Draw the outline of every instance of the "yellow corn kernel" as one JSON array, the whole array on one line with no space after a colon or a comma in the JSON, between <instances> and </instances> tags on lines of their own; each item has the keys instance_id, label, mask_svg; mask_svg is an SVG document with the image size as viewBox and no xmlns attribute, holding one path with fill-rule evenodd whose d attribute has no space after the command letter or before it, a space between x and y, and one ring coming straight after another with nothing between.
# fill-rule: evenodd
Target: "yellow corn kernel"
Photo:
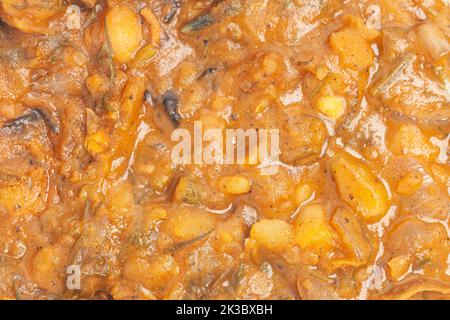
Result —
<instances>
[{"instance_id":1,"label":"yellow corn kernel","mask_svg":"<svg viewBox=\"0 0 450 320\"><path fill-rule=\"evenodd\" d=\"M142 38L142 28L139 16L131 9L125 6L111 8L106 15L106 30L109 42L113 51L113 56L116 61L120 63L127 63L132 60L133 56L141 44Z\"/></svg>"},{"instance_id":2,"label":"yellow corn kernel","mask_svg":"<svg viewBox=\"0 0 450 320\"><path fill-rule=\"evenodd\" d=\"M359 292L352 278L344 278L338 282L337 287L337 292L341 298L348 299L356 298Z\"/></svg>"},{"instance_id":3,"label":"yellow corn kernel","mask_svg":"<svg viewBox=\"0 0 450 320\"><path fill-rule=\"evenodd\" d=\"M147 7L146 7L141 10L141 14L144 18L146 22L150 25L152 43L156 45L160 43L161 32L161 28L159 22L157 18L151 9Z\"/></svg>"},{"instance_id":4,"label":"yellow corn kernel","mask_svg":"<svg viewBox=\"0 0 450 320\"><path fill-rule=\"evenodd\" d=\"M135 203L133 189L132 184L126 180L115 182L107 194L110 217L114 219L128 216L133 213L132 209Z\"/></svg>"},{"instance_id":5,"label":"yellow corn kernel","mask_svg":"<svg viewBox=\"0 0 450 320\"><path fill-rule=\"evenodd\" d=\"M98 132L88 135L85 140L85 147L90 154L94 156L105 151L107 148L109 144L109 139L105 132L103 131L98 131Z\"/></svg>"},{"instance_id":6,"label":"yellow corn kernel","mask_svg":"<svg viewBox=\"0 0 450 320\"><path fill-rule=\"evenodd\" d=\"M157 191L161 192L165 190L169 184L171 177L171 176L164 174L160 174L156 176L151 182L152 187Z\"/></svg>"},{"instance_id":7,"label":"yellow corn kernel","mask_svg":"<svg viewBox=\"0 0 450 320\"><path fill-rule=\"evenodd\" d=\"M106 93L109 89L109 84L110 86L109 80L105 75L101 74L94 74L90 76L89 76L86 81L86 85L89 91L92 95L102 94Z\"/></svg>"},{"instance_id":8,"label":"yellow corn kernel","mask_svg":"<svg viewBox=\"0 0 450 320\"><path fill-rule=\"evenodd\" d=\"M294 200L296 205L298 206L302 204L308 200L312 197L314 191L313 190L308 184L301 184L297 185L294 191Z\"/></svg>"},{"instance_id":9,"label":"yellow corn kernel","mask_svg":"<svg viewBox=\"0 0 450 320\"><path fill-rule=\"evenodd\" d=\"M184 61L179 64L178 68L177 77L177 85L185 87L191 84L197 79L198 75L198 66L196 62L190 61Z\"/></svg>"},{"instance_id":10,"label":"yellow corn kernel","mask_svg":"<svg viewBox=\"0 0 450 320\"><path fill-rule=\"evenodd\" d=\"M135 68L140 67L144 67L149 64L151 58L155 56L157 52L153 45L152 44L148 44L139 50L136 55L132 66Z\"/></svg>"},{"instance_id":11,"label":"yellow corn kernel","mask_svg":"<svg viewBox=\"0 0 450 320\"><path fill-rule=\"evenodd\" d=\"M205 234L209 232L215 228L218 220L216 215L204 212L193 210L183 209L179 209L175 212L172 212L165 221L163 227L166 232L177 241L186 241Z\"/></svg>"},{"instance_id":12,"label":"yellow corn kernel","mask_svg":"<svg viewBox=\"0 0 450 320\"><path fill-rule=\"evenodd\" d=\"M374 54L369 42L358 32L349 28L345 28L344 30L333 33L329 39L329 43L332 50L335 53L339 56L344 66L360 70L368 68L372 65L374 58Z\"/></svg>"},{"instance_id":13,"label":"yellow corn kernel","mask_svg":"<svg viewBox=\"0 0 450 320\"><path fill-rule=\"evenodd\" d=\"M142 220L141 225L144 231L146 232L154 228L156 223L161 220L165 220L167 218L168 214L167 210L164 210L166 209L159 207L155 207L157 208L153 208L148 211L144 211L143 219Z\"/></svg>"},{"instance_id":14,"label":"yellow corn kernel","mask_svg":"<svg viewBox=\"0 0 450 320\"><path fill-rule=\"evenodd\" d=\"M412 172L407 174L398 181L396 190L398 194L404 195L406 196L411 195L420 189L422 185L423 181L423 177L418 173L417 173Z\"/></svg>"},{"instance_id":15,"label":"yellow corn kernel","mask_svg":"<svg viewBox=\"0 0 450 320\"><path fill-rule=\"evenodd\" d=\"M389 272L391 278L395 281L398 279L408 271L410 264L410 257L407 255L400 255L398 256L393 258L387 263Z\"/></svg>"},{"instance_id":16,"label":"yellow corn kernel","mask_svg":"<svg viewBox=\"0 0 450 320\"><path fill-rule=\"evenodd\" d=\"M199 184L185 177L181 177L175 189L173 197L175 201L182 201L186 203L193 204L197 204L201 203L203 199L206 196L203 187Z\"/></svg>"},{"instance_id":17,"label":"yellow corn kernel","mask_svg":"<svg viewBox=\"0 0 450 320\"><path fill-rule=\"evenodd\" d=\"M319 254L328 252L334 247L334 243L331 231L327 224L326 220L325 211L321 205L315 204L306 207L299 213L294 222L294 239L297 245L302 249L307 249Z\"/></svg>"},{"instance_id":18,"label":"yellow corn kernel","mask_svg":"<svg viewBox=\"0 0 450 320\"><path fill-rule=\"evenodd\" d=\"M326 116L332 119L336 120L340 118L344 113L346 108L346 104L345 99L339 96L323 96L325 97L320 97L317 101L316 106L319 111Z\"/></svg>"},{"instance_id":19,"label":"yellow corn kernel","mask_svg":"<svg viewBox=\"0 0 450 320\"><path fill-rule=\"evenodd\" d=\"M242 194L246 193L250 191L251 184L247 177L241 176L235 175L237 176L227 176L219 178L219 183L218 181L219 186L225 193L239 195L237 194Z\"/></svg>"},{"instance_id":20,"label":"yellow corn kernel","mask_svg":"<svg viewBox=\"0 0 450 320\"><path fill-rule=\"evenodd\" d=\"M266 110L269 106L269 100L266 98L265 98L259 102L255 108L255 113L261 113Z\"/></svg>"},{"instance_id":21,"label":"yellow corn kernel","mask_svg":"<svg viewBox=\"0 0 450 320\"><path fill-rule=\"evenodd\" d=\"M319 79L320 81L324 80L329 73L329 70L327 66L322 64L318 64L320 65L317 65L314 72L318 80Z\"/></svg>"},{"instance_id":22,"label":"yellow corn kernel","mask_svg":"<svg viewBox=\"0 0 450 320\"><path fill-rule=\"evenodd\" d=\"M250 234L250 238L254 240L259 244L273 251L280 252L286 250L292 242L293 236L293 229L291 225L284 220L272 219L263 219L252 226Z\"/></svg>"},{"instance_id":23,"label":"yellow corn kernel","mask_svg":"<svg viewBox=\"0 0 450 320\"><path fill-rule=\"evenodd\" d=\"M221 232L217 234L222 243L227 244L229 244L233 242L234 240L234 238L232 234L228 232Z\"/></svg>"},{"instance_id":24,"label":"yellow corn kernel","mask_svg":"<svg viewBox=\"0 0 450 320\"><path fill-rule=\"evenodd\" d=\"M249 238L247 238L244 243L245 247L245 255L249 257L251 261L257 264L257 263L261 263L263 260L261 252L261 250L259 250L259 245L257 241L253 239Z\"/></svg>"},{"instance_id":25,"label":"yellow corn kernel","mask_svg":"<svg viewBox=\"0 0 450 320\"><path fill-rule=\"evenodd\" d=\"M38 213L45 208L47 202L45 197L40 196L47 188L47 181L45 177L44 169L38 167L27 174L19 177L7 178L2 177L0 184L0 209L1 211L13 213L17 215L30 213L34 214Z\"/></svg>"},{"instance_id":26,"label":"yellow corn kernel","mask_svg":"<svg viewBox=\"0 0 450 320\"><path fill-rule=\"evenodd\" d=\"M346 153L342 153L335 156L331 164L334 179L335 179L341 198L354 207L366 222L372 223L380 220L387 212L389 205L387 190L381 181L370 170L364 163Z\"/></svg>"},{"instance_id":27,"label":"yellow corn kernel","mask_svg":"<svg viewBox=\"0 0 450 320\"><path fill-rule=\"evenodd\" d=\"M278 55L273 53L270 53L265 56L262 64L262 68L265 74L268 75L270 75L275 74L278 68Z\"/></svg>"},{"instance_id":28,"label":"yellow corn kernel","mask_svg":"<svg viewBox=\"0 0 450 320\"><path fill-rule=\"evenodd\" d=\"M450 45L441 29L437 25L433 23L425 23L419 25L416 29L417 40L421 45L427 54L430 58L430 60L434 63L438 62L443 56L447 55L450 51Z\"/></svg>"}]
</instances>

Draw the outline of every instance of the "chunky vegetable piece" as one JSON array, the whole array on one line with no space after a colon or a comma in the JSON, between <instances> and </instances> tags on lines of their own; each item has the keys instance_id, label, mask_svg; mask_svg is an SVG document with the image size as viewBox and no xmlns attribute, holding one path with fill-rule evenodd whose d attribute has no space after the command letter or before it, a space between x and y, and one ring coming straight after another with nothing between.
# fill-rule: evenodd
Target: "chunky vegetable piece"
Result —
<instances>
[{"instance_id":1,"label":"chunky vegetable piece","mask_svg":"<svg viewBox=\"0 0 450 320\"><path fill-rule=\"evenodd\" d=\"M375 0L105 0L0 0L0 299L173 299L192 300L215 299L450 299L450 94L450 18L447 0Z\"/></svg>"},{"instance_id":2,"label":"chunky vegetable piece","mask_svg":"<svg viewBox=\"0 0 450 320\"><path fill-rule=\"evenodd\" d=\"M85 144L87 151L93 155L95 155L105 151L108 146L108 137L104 132L100 131L92 134L86 137Z\"/></svg>"},{"instance_id":3,"label":"chunky vegetable piece","mask_svg":"<svg viewBox=\"0 0 450 320\"><path fill-rule=\"evenodd\" d=\"M397 193L401 195L406 195L406 196L414 194L416 192L422 187L423 183L423 177L418 173L416 173L412 172L407 174L398 181L396 189Z\"/></svg>"},{"instance_id":4,"label":"chunky vegetable piece","mask_svg":"<svg viewBox=\"0 0 450 320\"><path fill-rule=\"evenodd\" d=\"M329 117L335 120L339 119L344 113L345 111L346 105L345 101L342 97L332 96L326 96L319 98L317 102L317 108L320 112Z\"/></svg>"},{"instance_id":5,"label":"chunky vegetable piece","mask_svg":"<svg viewBox=\"0 0 450 320\"><path fill-rule=\"evenodd\" d=\"M450 44L446 38L444 34L439 28L439 27L432 23L425 23L418 26L416 30L416 35L419 41L419 45L422 45L428 55L433 62L438 61L442 57L450 52Z\"/></svg>"},{"instance_id":6,"label":"chunky vegetable piece","mask_svg":"<svg viewBox=\"0 0 450 320\"><path fill-rule=\"evenodd\" d=\"M31 276L38 285L52 294L61 294L64 290L64 270L62 267L67 258L64 254L63 248L48 246L38 251L31 261Z\"/></svg>"},{"instance_id":7,"label":"chunky vegetable piece","mask_svg":"<svg viewBox=\"0 0 450 320\"><path fill-rule=\"evenodd\" d=\"M0 208L7 212L16 212L16 214L25 213L32 213L41 210L45 205L46 197L42 195L47 187L47 184L44 170L37 168L30 172L26 172L27 177L14 176L4 177L0 183Z\"/></svg>"},{"instance_id":8,"label":"chunky vegetable piece","mask_svg":"<svg viewBox=\"0 0 450 320\"><path fill-rule=\"evenodd\" d=\"M341 198L354 207L365 221L370 222L375 222L381 219L387 212L389 204L389 200L386 188L379 178L371 172L368 166L361 161L346 153L342 153L335 156L331 164L334 179L335 179Z\"/></svg>"},{"instance_id":9,"label":"chunky vegetable piece","mask_svg":"<svg viewBox=\"0 0 450 320\"><path fill-rule=\"evenodd\" d=\"M238 195L236 194L241 194L249 192L251 187L250 181L246 177L242 176L230 176L226 177L221 177L218 182L219 185L222 190L227 193Z\"/></svg>"},{"instance_id":10,"label":"chunky vegetable piece","mask_svg":"<svg viewBox=\"0 0 450 320\"><path fill-rule=\"evenodd\" d=\"M1 10L0 12L2 19L14 27L24 32L31 33L41 33L46 34L52 32L49 25L52 18L58 14L62 14L64 9L59 0L33 0L29 1L17 0L4 0L1 4Z\"/></svg>"},{"instance_id":11,"label":"chunky vegetable piece","mask_svg":"<svg viewBox=\"0 0 450 320\"><path fill-rule=\"evenodd\" d=\"M391 145L392 151L400 155L404 155L419 156L427 158L431 157L436 156L437 152L437 148L431 144L426 140L425 136L418 127L410 124L404 124L399 127L392 138Z\"/></svg>"},{"instance_id":12,"label":"chunky vegetable piece","mask_svg":"<svg viewBox=\"0 0 450 320\"><path fill-rule=\"evenodd\" d=\"M388 265L389 273L393 280L397 280L407 272L409 267L410 267L410 257L407 255L399 255L399 256L392 258L388 263Z\"/></svg>"},{"instance_id":13,"label":"chunky vegetable piece","mask_svg":"<svg viewBox=\"0 0 450 320\"><path fill-rule=\"evenodd\" d=\"M306 184L300 184L295 187L294 194L295 202L297 205L301 205L307 201L310 200L314 193L313 189L312 188L309 184L305 183Z\"/></svg>"},{"instance_id":14,"label":"chunky vegetable piece","mask_svg":"<svg viewBox=\"0 0 450 320\"><path fill-rule=\"evenodd\" d=\"M153 44L158 45L159 45L161 37L161 28L159 22L157 18L151 9L147 7L144 7L140 12L141 14L144 18L146 22L150 25L151 31L151 37Z\"/></svg>"},{"instance_id":15,"label":"chunky vegetable piece","mask_svg":"<svg viewBox=\"0 0 450 320\"><path fill-rule=\"evenodd\" d=\"M172 214L164 223L164 228L167 230L168 234L172 235L175 241L186 241L207 233L214 229L216 220L216 218L214 215L204 212L194 211L186 209L180 209L176 214Z\"/></svg>"},{"instance_id":16,"label":"chunky vegetable piece","mask_svg":"<svg viewBox=\"0 0 450 320\"><path fill-rule=\"evenodd\" d=\"M108 91L110 83L109 84L109 80L105 75L99 74L94 74L90 76L89 76L86 81L86 85L89 91L92 95L103 94L104 94Z\"/></svg>"},{"instance_id":17,"label":"chunky vegetable piece","mask_svg":"<svg viewBox=\"0 0 450 320\"><path fill-rule=\"evenodd\" d=\"M360 266L367 262L373 252L373 249L370 237L369 232L355 213L345 208L339 207L332 216L331 223L338 236L344 252L347 253L345 257L334 261L330 266L333 268L339 268L342 266Z\"/></svg>"}]
</instances>

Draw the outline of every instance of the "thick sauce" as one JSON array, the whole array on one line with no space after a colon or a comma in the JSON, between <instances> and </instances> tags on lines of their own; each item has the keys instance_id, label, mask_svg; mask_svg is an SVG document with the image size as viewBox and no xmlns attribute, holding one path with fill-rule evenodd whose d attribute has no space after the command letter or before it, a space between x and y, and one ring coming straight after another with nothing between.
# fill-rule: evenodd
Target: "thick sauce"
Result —
<instances>
[{"instance_id":1,"label":"thick sauce","mask_svg":"<svg viewBox=\"0 0 450 320\"><path fill-rule=\"evenodd\" d=\"M450 9L448 0L147 0L67 0L0 0L0 297L6 299L314 299L450 299L450 167L449 154L450 120ZM268 163L276 172L262 174L257 150L248 148L245 163L174 163L172 153L178 142L170 137L179 128L194 136L199 122L202 130L215 129L224 136L227 129L279 129L279 161Z\"/></svg>"}]
</instances>

